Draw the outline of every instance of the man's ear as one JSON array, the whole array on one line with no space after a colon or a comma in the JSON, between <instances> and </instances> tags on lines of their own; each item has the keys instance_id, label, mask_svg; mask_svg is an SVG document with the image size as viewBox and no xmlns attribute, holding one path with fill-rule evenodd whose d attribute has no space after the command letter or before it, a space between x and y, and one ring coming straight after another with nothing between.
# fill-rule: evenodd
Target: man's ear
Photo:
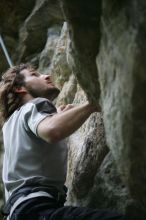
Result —
<instances>
[{"instance_id":1,"label":"man's ear","mask_svg":"<svg viewBox=\"0 0 146 220\"><path fill-rule=\"evenodd\" d=\"M19 94L22 93L27 93L27 91L25 87L21 86L22 87L15 87L14 91Z\"/></svg>"}]
</instances>

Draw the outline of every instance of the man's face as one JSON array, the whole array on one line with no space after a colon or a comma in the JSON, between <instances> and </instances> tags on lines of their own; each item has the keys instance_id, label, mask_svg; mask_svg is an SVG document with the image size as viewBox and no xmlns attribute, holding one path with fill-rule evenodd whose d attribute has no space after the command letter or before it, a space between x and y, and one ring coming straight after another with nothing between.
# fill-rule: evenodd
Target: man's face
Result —
<instances>
[{"instance_id":1,"label":"man's face","mask_svg":"<svg viewBox=\"0 0 146 220\"><path fill-rule=\"evenodd\" d=\"M37 97L41 97L46 98L52 100L57 97L60 91L59 89L55 87L55 86L51 80L51 77L48 75L41 74L34 70L25 69L21 71L21 75L22 73L24 76L25 86L24 86L27 90L30 95L35 98Z\"/></svg>"}]
</instances>

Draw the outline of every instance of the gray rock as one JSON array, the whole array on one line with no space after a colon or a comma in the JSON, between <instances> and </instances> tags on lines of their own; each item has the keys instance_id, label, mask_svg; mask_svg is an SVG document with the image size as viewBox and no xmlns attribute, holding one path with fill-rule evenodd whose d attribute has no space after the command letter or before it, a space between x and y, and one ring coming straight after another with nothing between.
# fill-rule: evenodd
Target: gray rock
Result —
<instances>
[{"instance_id":1,"label":"gray rock","mask_svg":"<svg viewBox=\"0 0 146 220\"><path fill-rule=\"evenodd\" d=\"M146 180L144 172L146 163L145 150L146 141L145 130L146 121L145 110L146 79L145 74L146 65L144 60L146 56L146 46L142 43L145 36L145 18L145 6L144 2L132 1L122 2L117 4L115 1L103 1L103 14L101 22L102 37L101 42L100 52L97 58L97 63L99 71L99 77L101 88L101 92L103 112L104 122L108 146L110 148L122 177L129 189L134 204L130 214L135 216L138 219L146 218L145 208L146 206L145 194L146 190ZM137 209L135 208L137 203Z\"/></svg>"},{"instance_id":2,"label":"gray rock","mask_svg":"<svg viewBox=\"0 0 146 220\"><path fill-rule=\"evenodd\" d=\"M55 1L47 0L29 1L28 8L22 0L16 6L12 6L12 3L5 1L0 2L0 6L7 8L2 12L0 20L2 32L11 55L16 63L30 61L36 65L39 71L51 74L55 82L61 91L56 103L58 105L72 102L75 104L81 103L87 100L95 104L101 103L102 113L93 114L82 127L71 136L68 141L69 149L69 155L67 184L69 188L67 204L104 208L126 212L131 216L141 220L146 219L146 177L145 173L146 163L146 152L145 148L146 142L146 118L145 114L146 104L145 100L146 88L146 79L145 68L146 70L145 17L146 6L144 0L139 1L137 0L117 1L111 0L107 1L95 0L91 1L79 0L63 0ZM8 11L12 10L12 14L11 19L7 19L7 15L4 11ZM3 57L0 66L1 69L5 69L6 65Z\"/></svg>"},{"instance_id":3,"label":"gray rock","mask_svg":"<svg viewBox=\"0 0 146 220\"><path fill-rule=\"evenodd\" d=\"M101 6L100 1L92 1L92 5L85 1L84 0L74 1L61 0L59 1L63 11L68 24L70 43L68 52L70 53L71 61L69 64L77 78L81 86L85 91L89 100L97 104L100 95L99 84L96 64L95 62L96 56L99 50L100 36L100 26L99 26L101 10Z\"/></svg>"},{"instance_id":4,"label":"gray rock","mask_svg":"<svg viewBox=\"0 0 146 220\"><path fill-rule=\"evenodd\" d=\"M35 55L37 53L35 52L40 53L43 47L45 46L46 42L48 27L52 27L53 25L60 24L60 26L63 22L63 16L59 5L57 1L39 0L35 2L37 3L36 4L31 13L24 22L24 23L20 30L20 34L19 38L20 42L18 47L17 50L17 54L19 54L19 56L17 56L17 62L28 62L30 53Z\"/></svg>"}]
</instances>

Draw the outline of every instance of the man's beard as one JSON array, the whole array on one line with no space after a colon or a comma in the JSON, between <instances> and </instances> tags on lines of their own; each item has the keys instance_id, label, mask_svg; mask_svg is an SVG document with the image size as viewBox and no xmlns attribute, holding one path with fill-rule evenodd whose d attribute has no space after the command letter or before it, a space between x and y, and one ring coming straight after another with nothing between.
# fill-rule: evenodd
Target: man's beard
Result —
<instances>
[{"instance_id":1,"label":"man's beard","mask_svg":"<svg viewBox=\"0 0 146 220\"><path fill-rule=\"evenodd\" d=\"M59 95L60 91L59 89L55 87L49 88L46 90L41 89L43 90L37 90L32 88L28 86L26 86L27 89L31 96L35 98L42 97L42 98L46 98L51 101L52 101Z\"/></svg>"}]
</instances>

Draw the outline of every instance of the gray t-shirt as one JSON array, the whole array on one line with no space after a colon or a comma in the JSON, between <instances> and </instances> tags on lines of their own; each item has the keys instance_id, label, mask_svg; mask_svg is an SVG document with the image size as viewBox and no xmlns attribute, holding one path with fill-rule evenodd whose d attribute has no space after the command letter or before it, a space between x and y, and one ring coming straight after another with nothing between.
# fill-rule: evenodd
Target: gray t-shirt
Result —
<instances>
[{"instance_id":1,"label":"gray t-shirt","mask_svg":"<svg viewBox=\"0 0 146 220\"><path fill-rule=\"evenodd\" d=\"M37 126L44 118L49 117L56 113L56 109L52 103L46 99L42 98L36 98L27 103L20 108L15 111L5 123L3 127L4 152L3 171L3 179L5 190L6 201L13 192L20 187L27 185L32 185L39 184L45 186L55 186L61 191L65 181L66 176L67 158L67 147L65 141L63 140L56 143L48 143L43 140L38 136L37 131Z\"/></svg>"}]
</instances>

